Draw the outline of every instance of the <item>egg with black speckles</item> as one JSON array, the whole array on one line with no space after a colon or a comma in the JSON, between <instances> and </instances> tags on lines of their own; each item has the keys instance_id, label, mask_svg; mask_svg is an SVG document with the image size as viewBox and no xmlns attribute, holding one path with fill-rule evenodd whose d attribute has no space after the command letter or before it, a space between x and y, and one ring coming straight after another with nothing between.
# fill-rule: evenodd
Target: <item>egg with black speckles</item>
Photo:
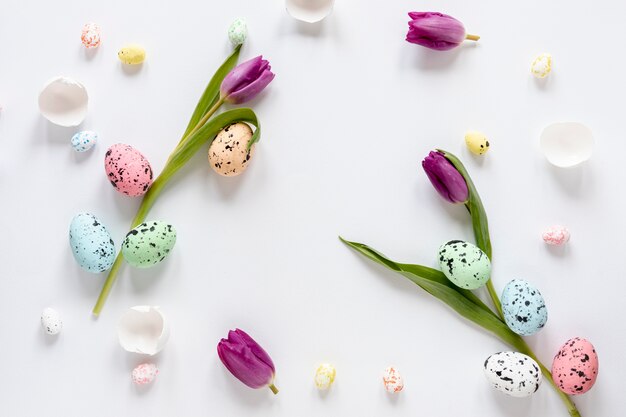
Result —
<instances>
[{"instance_id":1,"label":"egg with black speckles","mask_svg":"<svg viewBox=\"0 0 626 417\"><path fill-rule=\"evenodd\" d=\"M95 215L88 213L80 213L73 218L70 224L69 233L69 242L75 259L81 268L93 273L98 273L106 271L111 268L115 259L115 245L107 228Z\"/></svg>"},{"instance_id":2,"label":"egg with black speckles","mask_svg":"<svg viewBox=\"0 0 626 417\"><path fill-rule=\"evenodd\" d=\"M535 334L545 326L548 316L547 310L544 299L539 290L524 280L515 279L511 281L504 287L501 298L502 309L505 321L508 327L517 334L524 336Z\"/></svg>"},{"instance_id":3,"label":"egg with black speckles","mask_svg":"<svg viewBox=\"0 0 626 417\"><path fill-rule=\"evenodd\" d=\"M560 348L553 361L552 368L552 378L561 391L569 395L575 395L582 394L590 390L596 382L599 366L598 356L594 347L588 340L578 337L569 340Z\"/></svg>"},{"instance_id":4,"label":"egg with black speckles","mask_svg":"<svg viewBox=\"0 0 626 417\"><path fill-rule=\"evenodd\" d=\"M134 197L143 195L147 192L153 181L153 172L149 161L136 149L129 145L119 143L110 147L105 154L105 170L109 181L118 192Z\"/></svg>"},{"instance_id":5,"label":"egg with black speckles","mask_svg":"<svg viewBox=\"0 0 626 417\"><path fill-rule=\"evenodd\" d=\"M253 137L253 132L249 125L243 122L239 122L230 125L221 130L210 145L208 153L208 158L210 165L214 171L223 176L237 176L247 169L250 160L254 152L255 144L248 146Z\"/></svg>"},{"instance_id":6,"label":"egg with black speckles","mask_svg":"<svg viewBox=\"0 0 626 417\"><path fill-rule=\"evenodd\" d=\"M168 256L175 244L177 235L176 231L172 225L162 221L151 221L140 224L129 232L122 244L121 252L127 262L131 265L138 268L147 268L153 266L162 261Z\"/></svg>"},{"instance_id":7,"label":"egg with black speckles","mask_svg":"<svg viewBox=\"0 0 626 417\"><path fill-rule=\"evenodd\" d=\"M478 247L468 242L457 240L452 240L442 245L439 249L438 257L441 270L450 281L461 288L473 290L481 287L485 285L489 279L491 272L491 264L487 255Z\"/></svg>"},{"instance_id":8,"label":"egg with black speckles","mask_svg":"<svg viewBox=\"0 0 626 417\"><path fill-rule=\"evenodd\" d=\"M513 397L521 398L530 396L537 391L542 382L543 377L537 362L528 356L518 352L498 352L488 357L484 363L484 373L488 381L494 389Z\"/></svg>"},{"instance_id":9,"label":"egg with black speckles","mask_svg":"<svg viewBox=\"0 0 626 417\"><path fill-rule=\"evenodd\" d=\"M40 319L41 325L44 330L46 334L53 335L57 335L61 331L63 327L63 323L58 312L52 308L45 308L42 313Z\"/></svg>"}]
</instances>

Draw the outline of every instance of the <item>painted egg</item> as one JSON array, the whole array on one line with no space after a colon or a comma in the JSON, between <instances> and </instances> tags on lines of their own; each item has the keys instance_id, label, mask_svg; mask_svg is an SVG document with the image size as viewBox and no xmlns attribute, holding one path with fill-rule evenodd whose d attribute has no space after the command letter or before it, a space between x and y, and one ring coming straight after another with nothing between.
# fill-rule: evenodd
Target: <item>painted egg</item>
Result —
<instances>
[{"instance_id":1,"label":"painted egg","mask_svg":"<svg viewBox=\"0 0 626 417\"><path fill-rule=\"evenodd\" d=\"M131 376L133 383L139 385L143 385L151 383L155 378L158 375L159 371L156 365L151 363L145 363L139 365L133 369Z\"/></svg>"},{"instance_id":2,"label":"painted egg","mask_svg":"<svg viewBox=\"0 0 626 417\"><path fill-rule=\"evenodd\" d=\"M506 324L512 331L520 335L525 336L531 335L536 333L544 327L547 321L548 315L544 300L540 292L534 287L526 281L517 279L509 282L503 290L501 300L503 313Z\"/></svg>"},{"instance_id":3,"label":"painted egg","mask_svg":"<svg viewBox=\"0 0 626 417\"><path fill-rule=\"evenodd\" d=\"M471 131L466 133L465 138L466 145L470 151L474 154L478 155L482 155L486 153L489 149L490 144L486 137L483 133L475 131Z\"/></svg>"},{"instance_id":4,"label":"painted egg","mask_svg":"<svg viewBox=\"0 0 626 417\"><path fill-rule=\"evenodd\" d=\"M572 395L582 394L590 390L596 381L599 367L598 357L594 347L587 339L576 337L567 341L559 350L553 361L552 368L552 374L553 380L560 390L567 394Z\"/></svg>"},{"instance_id":5,"label":"painted egg","mask_svg":"<svg viewBox=\"0 0 626 417\"><path fill-rule=\"evenodd\" d=\"M228 30L228 35L229 39L234 46L244 43L247 37L248 33L247 24L244 18L237 18L230 26Z\"/></svg>"},{"instance_id":6,"label":"painted egg","mask_svg":"<svg viewBox=\"0 0 626 417\"><path fill-rule=\"evenodd\" d=\"M69 242L75 259L82 268L90 272L97 273L105 271L111 268L116 256L114 243L108 230L93 214L87 213L80 213L73 218L70 224L69 233Z\"/></svg>"},{"instance_id":7,"label":"painted egg","mask_svg":"<svg viewBox=\"0 0 626 417\"><path fill-rule=\"evenodd\" d=\"M41 315L41 325L45 332L50 335L56 335L62 330L63 324L59 314L57 311L51 308L45 308Z\"/></svg>"},{"instance_id":8,"label":"painted egg","mask_svg":"<svg viewBox=\"0 0 626 417\"><path fill-rule=\"evenodd\" d=\"M515 397L528 397L537 391L543 379L537 362L528 356L517 352L500 352L492 355L487 358L484 364L484 372L487 379L493 388L505 394Z\"/></svg>"},{"instance_id":9,"label":"painted egg","mask_svg":"<svg viewBox=\"0 0 626 417\"><path fill-rule=\"evenodd\" d=\"M485 285L489 279L491 271L491 264L489 259L485 253L479 248L468 242L457 240L453 240L442 245L439 250L439 262L441 270L449 280L459 287L466 289L476 289Z\"/></svg>"},{"instance_id":10,"label":"painted egg","mask_svg":"<svg viewBox=\"0 0 626 417\"><path fill-rule=\"evenodd\" d=\"M145 59L146 54L145 50L141 45L135 44L129 44L121 48L118 52L118 59L125 64L131 65L135 65L143 63Z\"/></svg>"},{"instance_id":11,"label":"painted egg","mask_svg":"<svg viewBox=\"0 0 626 417\"><path fill-rule=\"evenodd\" d=\"M336 369L331 364L325 363L319 366L316 370L314 379L315 385L319 390L326 390L330 388L333 383L335 379L336 373Z\"/></svg>"},{"instance_id":12,"label":"painted egg","mask_svg":"<svg viewBox=\"0 0 626 417\"><path fill-rule=\"evenodd\" d=\"M111 184L121 193L131 196L140 196L146 193L153 181L153 172L149 161L137 150L129 145L119 143L112 146L107 150L105 157L105 170Z\"/></svg>"},{"instance_id":13,"label":"painted egg","mask_svg":"<svg viewBox=\"0 0 626 417\"><path fill-rule=\"evenodd\" d=\"M542 53L536 57L533 61L531 65L531 72L534 77L539 78L544 78L548 76L551 71L552 67L552 56L548 53Z\"/></svg>"},{"instance_id":14,"label":"painted egg","mask_svg":"<svg viewBox=\"0 0 626 417\"><path fill-rule=\"evenodd\" d=\"M387 367L383 373L383 382L385 390L390 393L396 393L400 392L404 388L404 384L403 379L401 375L398 370L393 367Z\"/></svg>"},{"instance_id":15,"label":"painted egg","mask_svg":"<svg viewBox=\"0 0 626 417\"><path fill-rule=\"evenodd\" d=\"M555 246L559 246L563 245L569 241L571 236L569 231L566 227L558 225L548 227L542 234L542 238L546 244Z\"/></svg>"},{"instance_id":16,"label":"painted egg","mask_svg":"<svg viewBox=\"0 0 626 417\"><path fill-rule=\"evenodd\" d=\"M125 239L122 244L121 251L126 261L134 267L143 268L150 267L164 260L173 248L176 241L176 230L171 225L161 221L149 221L141 224L133 229L127 234Z\"/></svg>"},{"instance_id":17,"label":"painted egg","mask_svg":"<svg viewBox=\"0 0 626 417\"><path fill-rule=\"evenodd\" d=\"M83 26L81 34L81 41L84 46L88 49L95 48L99 46L101 42L101 30L99 26L95 23L88 23Z\"/></svg>"},{"instance_id":18,"label":"painted egg","mask_svg":"<svg viewBox=\"0 0 626 417\"><path fill-rule=\"evenodd\" d=\"M98 136L96 132L90 131L82 131L73 135L71 139L71 144L73 149L77 152L85 152L89 150L96 144L98 140Z\"/></svg>"},{"instance_id":19,"label":"painted egg","mask_svg":"<svg viewBox=\"0 0 626 417\"><path fill-rule=\"evenodd\" d=\"M209 147L208 158L210 164L214 171L223 176L236 176L242 173L246 169L254 151L254 143L248 151L248 144L252 140L253 132L248 124L240 122L228 126L219 132Z\"/></svg>"}]
</instances>

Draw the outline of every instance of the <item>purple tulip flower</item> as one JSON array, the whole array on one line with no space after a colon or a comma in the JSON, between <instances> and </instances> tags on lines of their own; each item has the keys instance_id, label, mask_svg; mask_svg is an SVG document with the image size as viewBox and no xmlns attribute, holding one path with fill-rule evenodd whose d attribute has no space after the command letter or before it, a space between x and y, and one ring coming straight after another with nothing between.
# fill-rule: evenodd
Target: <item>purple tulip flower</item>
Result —
<instances>
[{"instance_id":1,"label":"purple tulip flower","mask_svg":"<svg viewBox=\"0 0 626 417\"><path fill-rule=\"evenodd\" d=\"M465 29L462 23L451 16L436 12L410 12L409 30L406 39L408 42L417 44L434 50L443 51L453 49L462 43L465 39L477 41L479 36L466 34Z\"/></svg>"},{"instance_id":2,"label":"purple tulip flower","mask_svg":"<svg viewBox=\"0 0 626 417\"><path fill-rule=\"evenodd\" d=\"M239 104L250 100L260 93L274 78L275 74L271 72L271 67L268 61L263 59L261 55L242 63L231 70L226 76L222 82L220 89L221 97L226 101L233 104Z\"/></svg>"},{"instance_id":3,"label":"purple tulip flower","mask_svg":"<svg viewBox=\"0 0 626 417\"><path fill-rule=\"evenodd\" d=\"M238 379L246 385L255 389L266 387L270 388L274 394L278 394L278 389L274 386L273 382L275 375L275 367L270 357L260 345L242 330L238 329L229 331L227 339L222 339L218 344L217 349L219 357L226 368Z\"/></svg>"},{"instance_id":4,"label":"purple tulip flower","mask_svg":"<svg viewBox=\"0 0 626 417\"><path fill-rule=\"evenodd\" d=\"M467 202L469 198L469 191L464 178L446 157L439 152L431 151L427 157L422 162L422 166L432 184L438 193L446 200L452 203L458 204Z\"/></svg>"}]
</instances>

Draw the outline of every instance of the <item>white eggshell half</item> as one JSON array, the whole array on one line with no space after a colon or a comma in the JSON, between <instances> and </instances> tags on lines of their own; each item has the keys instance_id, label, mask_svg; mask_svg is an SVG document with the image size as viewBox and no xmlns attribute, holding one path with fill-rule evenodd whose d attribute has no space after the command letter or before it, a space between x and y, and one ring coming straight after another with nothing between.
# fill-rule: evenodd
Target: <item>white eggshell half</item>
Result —
<instances>
[{"instance_id":1,"label":"white eggshell half","mask_svg":"<svg viewBox=\"0 0 626 417\"><path fill-rule=\"evenodd\" d=\"M594 139L591 130L583 124L575 122L563 122L552 124L546 127L541 134L540 143L541 149L548 161L555 166L564 168L576 166L586 161L592 156L594 144Z\"/></svg>"},{"instance_id":2,"label":"white eggshell half","mask_svg":"<svg viewBox=\"0 0 626 417\"><path fill-rule=\"evenodd\" d=\"M295 19L309 23L314 23L320 21L329 15L332 11L334 4L334 0L286 0L286 8L288 13Z\"/></svg>"},{"instance_id":3,"label":"white eggshell half","mask_svg":"<svg viewBox=\"0 0 626 417\"><path fill-rule=\"evenodd\" d=\"M39 95L38 101L40 113L53 124L66 127L79 125L86 118L88 103L88 95L84 86L79 82L67 77L55 77L46 83Z\"/></svg>"},{"instance_id":4,"label":"white eggshell half","mask_svg":"<svg viewBox=\"0 0 626 417\"><path fill-rule=\"evenodd\" d=\"M117 329L119 341L121 345L126 351L143 354L154 355L162 350L169 338L169 327L164 316L161 312L158 307L144 306L136 306L129 309L120 319L118 323Z\"/></svg>"}]
</instances>

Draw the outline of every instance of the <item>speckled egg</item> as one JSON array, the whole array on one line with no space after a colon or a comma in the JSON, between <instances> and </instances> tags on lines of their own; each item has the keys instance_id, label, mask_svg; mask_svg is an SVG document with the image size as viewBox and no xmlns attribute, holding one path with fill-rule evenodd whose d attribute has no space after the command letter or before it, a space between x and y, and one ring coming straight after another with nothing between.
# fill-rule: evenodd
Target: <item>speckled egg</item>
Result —
<instances>
[{"instance_id":1,"label":"speckled egg","mask_svg":"<svg viewBox=\"0 0 626 417\"><path fill-rule=\"evenodd\" d=\"M159 372L159 371L156 365L152 363L143 363L134 368L131 375L132 380L135 384L140 385L150 384L155 379Z\"/></svg>"},{"instance_id":2,"label":"speckled egg","mask_svg":"<svg viewBox=\"0 0 626 417\"><path fill-rule=\"evenodd\" d=\"M238 18L233 21L228 30L228 35L229 39L234 46L244 43L247 37L248 33L247 24L244 18Z\"/></svg>"},{"instance_id":3,"label":"speckled egg","mask_svg":"<svg viewBox=\"0 0 626 417\"><path fill-rule=\"evenodd\" d=\"M390 393L399 393L404 388L404 384L403 379L399 371L394 367L390 366L385 369L383 373L383 384L386 391Z\"/></svg>"},{"instance_id":4,"label":"speckled egg","mask_svg":"<svg viewBox=\"0 0 626 417\"><path fill-rule=\"evenodd\" d=\"M88 213L80 213L73 218L70 224L69 233L69 242L75 259L82 268L90 272L97 273L110 269L113 264L116 255L114 243L106 226L92 214Z\"/></svg>"},{"instance_id":5,"label":"speckled egg","mask_svg":"<svg viewBox=\"0 0 626 417\"><path fill-rule=\"evenodd\" d=\"M146 52L144 48L140 45L136 44L128 44L121 48L118 52L118 57L122 63L129 65L136 65L140 64L144 62L146 56Z\"/></svg>"},{"instance_id":6,"label":"speckled egg","mask_svg":"<svg viewBox=\"0 0 626 417\"><path fill-rule=\"evenodd\" d=\"M101 41L101 28L95 23L88 23L83 26L81 33L81 42L87 49L96 48L100 45Z\"/></svg>"},{"instance_id":7,"label":"speckled egg","mask_svg":"<svg viewBox=\"0 0 626 417\"><path fill-rule=\"evenodd\" d=\"M599 366L598 357L594 347L587 339L576 337L569 340L560 348L553 361L552 368L552 373L553 381L556 383L560 390L567 394L572 395L582 394L590 390L595 383L597 378Z\"/></svg>"},{"instance_id":8,"label":"speckled egg","mask_svg":"<svg viewBox=\"0 0 626 417\"><path fill-rule=\"evenodd\" d=\"M248 144L252 140L253 132L248 124L240 122L228 126L219 132L209 147L208 158L210 164L214 171L223 176L236 176L242 173L246 169L254 151L254 143L248 151Z\"/></svg>"},{"instance_id":9,"label":"speckled egg","mask_svg":"<svg viewBox=\"0 0 626 417\"><path fill-rule=\"evenodd\" d=\"M547 321L548 315L544 300L540 292L534 287L526 281L517 279L511 281L504 287L501 298L501 303L505 321L508 327L513 331L519 335L526 336L534 334L544 327Z\"/></svg>"},{"instance_id":10,"label":"speckled egg","mask_svg":"<svg viewBox=\"0 0 626 417\"><path fill-rule=\"evenodd\" d=\"M105 155L105 170L109 180L115 189L121 193L131 196L140 196L146 193L153 181L153 172L149 161L137 150L129 145L119 143L112 146L108 149Z\"/></svg>"},{"instance_id":11,"label":"speckled egg","mask_svg":"<svg viewBox=\"0 0 626 417\"><path fill-rule=\"evenodd\" d=\"M150 267L164 260L173 248L176 241L176 230L171 225L161 221L149 221L141 224L130 231L123 242L121 251L126 261L133 266L139 268L145 268Z\"/></svg>"},{"instance_id":12,"label":"speckled egg","mask_svg":"<svg viewBox=\"0 0 626 417\"><path fill-rule=\"evenodd\" d=\"M316 370L314 380L315 386L320 390L328 390L332 385L335 379L336 373L335 367L328 363L324 363L319 366Z\"/></svg>"},{"instance_id":13,"label":"speckled egg","mask_svg":"<svg viewBox=\"0 0 626 417\"><path fill-rule=\"evenodd\" d=\"M42 313L40 319L42 327L47 334L52 335L56 335L62 330L63 324L59 314L57 311L51 308L45 308Z\"/></svg>"},{"instance_id":14,"label":"speckled egg","mask_svg":"<svg viewBox=\"0 0 626 417\"><path fill-rule=\"evenodd\" d=\"M552 67L552 58L551 54L547 53L542 53L536 57L533 61L531 65L531 72L533 76L540 79L546 77L550 74Z\"/></svg>"},{"instance_id":15,"label":"speckled egg","mask_svg":"<svg viewBox=\"0 0 626 417\"><path fill-rule=\"evenodd\" d=\"M85 152L91 149L96 144L98 140L98 136L96 132L90 131L82 131L73 135L71 139L71 144L73 149L77 152Z\"/></svg>"},{"instance_id":16,"label":"speckled egg","mask_svg":"<svg viewBox=\"0 0 626 417\"><path fill-rule=\"evenodd\" d=\"M465 289L476 289L485 285L489 279L491 271L491 264L489 259L485 253L479 248L468 242L457 240L452 240L442 245L439 250L439 260L440 268L447 278L456 285Z\"/></svg>"},{"instance_id":17,"label":"speckled egg","mask_svg":"<svg viewBox=\"0 0 626 417\"><path fill-rule=\"evenodd\" d=\"M487 379L492 386L497 390L510 396L520 398L529 396L536 392L544 379L536 361L526 355L516 352L499 352L488 357L484 363L484 372Z\"/></svg>"},{"instance_id":18,"label":"speckled egg","mask_svg":"<svg viewBox=\"0 0 626 417\"><path fill-rule=\"evenodd\" d=\"M490 144L486 137L483 133L475 131L471 131L466 133L465 138L466 145L469 150L474 154L479 155L483 155L489 150Z\"/></svg>"}]
</instances>

